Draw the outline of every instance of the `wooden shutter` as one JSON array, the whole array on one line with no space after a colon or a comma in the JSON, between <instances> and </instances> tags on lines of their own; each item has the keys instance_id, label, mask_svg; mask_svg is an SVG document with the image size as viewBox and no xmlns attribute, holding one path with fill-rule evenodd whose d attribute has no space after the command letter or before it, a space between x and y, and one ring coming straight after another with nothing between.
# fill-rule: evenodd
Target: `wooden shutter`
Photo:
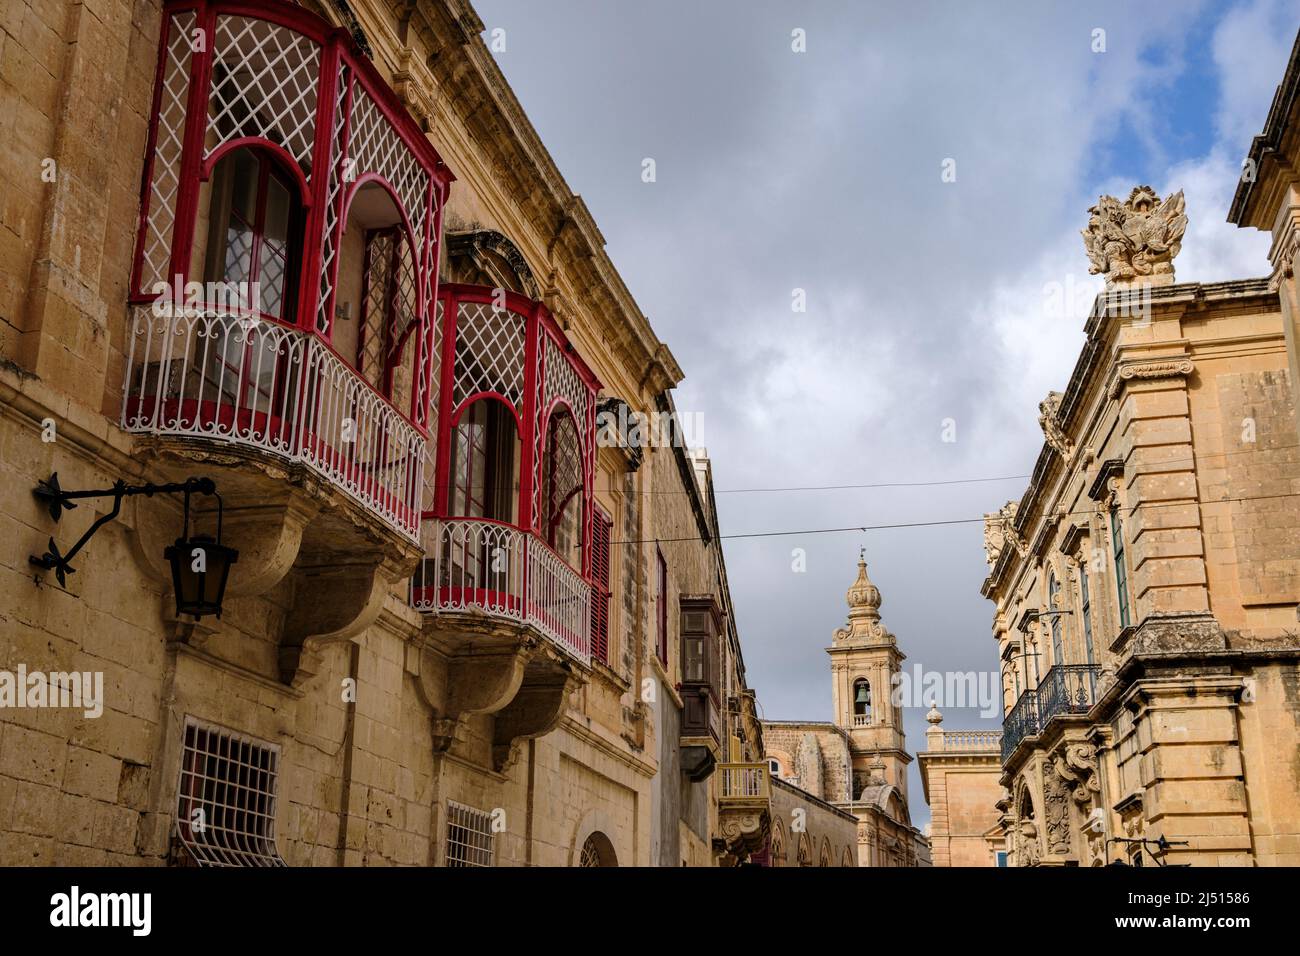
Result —
<instances>
[{"instance_id":1,"label":"wooden shutter","mask_svg":"<svg viewBox=\"0 0 1300 956\"><path fill-rule=\"evenodd\" d=\"M598 503L594 503L594 519L592 533L592 548L591 577L593 587L591 601L591 655L595 659L608 664L610 597L610 547L613 521Z\"/></svg>"}]
</instances>

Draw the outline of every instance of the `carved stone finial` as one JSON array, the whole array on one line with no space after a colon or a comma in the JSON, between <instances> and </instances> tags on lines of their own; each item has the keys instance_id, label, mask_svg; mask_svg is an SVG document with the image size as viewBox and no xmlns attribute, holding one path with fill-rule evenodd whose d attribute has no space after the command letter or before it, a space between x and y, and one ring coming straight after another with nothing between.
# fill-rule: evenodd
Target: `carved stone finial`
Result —
<instances>
[{"instance_id":1,"label":"carved stone finial","mask_svg":"<svg viewBox=\"0 0 1300 956\"><path fill-rule=\"evenodd\" d=\"M943 717L937 706L937 702L932 702L932 706L926 715L926 721L937 727L942 721Z\"/></svg>"},{"instance_id":2,"label":"carved stone finial","mask_svg":"<svg viewBox=\"0 0 1300 956\"><path fill-rule=\"evenodd\" d=\"M846 598L850 610L849 619L862 618L875 621L880 619L879 610L882 600L879 590L868 578L863 548L858 564L858 574L847 593Z\"/></svg>"},{"instance_id":3,"label":"carved stone finial","mask_svg":"<svg viewBox=\"0 0 1300 956\"><path fill-rule=\"evenodd\" d=\"M868 765L869 771L869 784L872 786L881 786L886 783L885 774L885 763L878 753L873 758L872 762Z\"/></svg>"},{"instance_id":4,"label":"carved stone finial","mask_svg":"<svg viewBox=\"0 0 1300 956\"><path fill-rule=\"evenodd\" d=\"M1087 228L1081 232L1090 264L1090 273L1104 275L1108 287L1145 284L1158 285L1171 284L1174 280L1173 260L1179 252L1188 221L1185 212L1185 201L1181 190L1162 201L1151 187L1143 185L1134 188L1124 203L1112 196L1101 196L1097 204L1089 209L1090 218Z\"/></svg>"}]
</instances>

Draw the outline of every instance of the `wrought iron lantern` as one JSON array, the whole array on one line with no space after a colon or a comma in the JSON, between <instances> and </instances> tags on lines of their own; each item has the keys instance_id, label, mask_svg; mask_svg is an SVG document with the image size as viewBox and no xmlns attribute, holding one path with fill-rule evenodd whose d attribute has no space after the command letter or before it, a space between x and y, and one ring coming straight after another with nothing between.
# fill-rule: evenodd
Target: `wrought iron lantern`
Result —
<instances>
[{"instance_id":1,"label":"wrought iron lantern","mask_svg":"<svg viewBox=\"0 0 1300 956\"><path fill-rule=\"evenodd\" d=\"M190 512L190 489L185 489L183 533L173 545L164 550L164 555L170 563L178 615L188 614L198 618L213 614L220 618L223 598L231 565L237 561L238 551L221 543L223 511L221 498L214 490L209 492L217 498L218 508L217 537L202 535L189 536Z\"/></svg>"},{"instance_id":2,"label":"wrought iron lantern","mask_svg":"<svg viewBox=\"0 0 1300 956\"><path fill-rule=\"evenodd\" d=\"M219 618L230 566L237 561L238 551L222 544L223 502L211 478L192 478L176 483L130 486L119 480L111 489L72 491L61 489L56 472L49 479L40 482L33 494L46 505L52 519L57 522L65 510L76 508L75 499L111 497L115 500L109 513L98 518L66 554L62 554L51 536L45 555L29 557L30 563L46 570L53 570L60 586L66 586L66 578L77 570L70 563L99 529L119 515L123 498L141 495L149 497L159 493L184 493L184 522L181 536L163 552L171 567L178 615L188 614L198 618L214 614ZM195 493L214 496L218 504L217 534L215 539L207 535L190 536L190 496Z\"/></svg>"}]
</instances>

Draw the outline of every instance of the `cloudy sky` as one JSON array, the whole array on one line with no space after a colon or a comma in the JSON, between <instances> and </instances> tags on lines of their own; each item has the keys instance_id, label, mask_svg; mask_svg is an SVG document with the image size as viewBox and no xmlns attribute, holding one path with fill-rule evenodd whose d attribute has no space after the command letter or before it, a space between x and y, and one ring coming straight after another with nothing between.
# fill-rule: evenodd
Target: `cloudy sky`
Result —
<instances>
[{"instance_id":1,"label":"cloudy sky","mask_svg":"<svg viewBox=\"0 0 1300 956\"><path fill-rule=\"evenodd\" d=\"M1180 282L1265 275L1267 240L1224 222L1242 157L1262 125L1300 22L1300 0L1249 0L1237 3L1013 3L824 2L813 5L742 0L636 2L475 0L490 39L505 40L497 60L573 190L583 196L607 240L609 253L641 307L686 370L677 407L703 415L703 442L713 459L724 535L976 518L1021 495L1042 441L1036 405L1050 389L1063 389L1083 340L1083 320L1101 281L1089 275L1078 230L1101 192L1125 197L1136 183L1185 192L1190 225L1176 268ZM827 644L842 621L858 548L865 547L871 576L884 595L883 615L912 664L943 671L996 670L980 523L730 540L725 550L750 681L768 718L831 718ZM946 485L806 491L745 491L757 488L968 481ZM971 710L948 709L945 727L998 725ZM911 750L923 744L924 707L904 712ZM913 821L929 820L914 767ZM806 572L791 570L796 547L806 552ZM805 31L806 53L791 50L795 29ZM655 182L641 180L646 158L655 160ZM793 311L795 289L805 290L806 312ZM943 441L950 418L956 441Z\"/></svg>"}]
</instances>

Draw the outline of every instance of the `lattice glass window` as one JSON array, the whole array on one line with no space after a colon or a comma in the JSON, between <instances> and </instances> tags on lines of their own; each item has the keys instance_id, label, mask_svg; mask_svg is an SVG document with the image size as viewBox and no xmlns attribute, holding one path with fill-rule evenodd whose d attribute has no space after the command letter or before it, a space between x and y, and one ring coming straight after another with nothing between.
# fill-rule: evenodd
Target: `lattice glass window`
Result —
<instances>
[{"instance_id":1,"label":"lattice glass window","mask_svg":"<svg viewBox=\"0 0 1300 956\"><path fill-rule=\"evenodd\" d=\"M171 252L172 233L175 220L175 205L179 192L181 160L192 49L190 43L195 21L194 12L186 11L172 17L169 26L166 56L157 112L157 125L148 206L147 228L143 242L143 257L140 286L147 291L157 282L166 280Z\"/></svg>"},{"instance_id":2,"label":"lattice glass window","mask_svg":"<svg viewBox=\"0 0 1300 956\"><path fill-rule=\"evenodd\" d=\"M216 19L209 129L214 134L207 156L224 143L243 136L260 136L285 148L309 175L314 139L320 54L317 44L292 30L264 20L238 16L221 16Z\"/></svg>"},{"instance_id":3,"label":"lattice glass window","mask_svg":"<svg viewBox=\"0 0 1300 956\"><path fill-rule=\"evenodd\" d=\"M488 867L493 864L494 838L491 815L487 812L449 801L445 853L445 865L449 867Z\"/></svg>"},{"instance_id":4,"label":"lattice glass window","mask_svg":"<svg viewBox=\"0 0 1300 956\"><path fill-rule=\"evenodd\" d=\"M185 724L177 809L177 837L199 866L285 866L275 846L276 794L280 747L188 717Z\"/></svg>"},{"instance_id":5,"label":"lattice glass window","mask_svg":"<svg viewBox=\"0 0 1300 956\"><path fill-rule=\"evenodd\" d=\"M453 403L458 404L478 392L494 392L500 394L522 411L523 404L525 342L524 318L507 309L496 309L490 304L464 302L459 305L456 327L456 361Z\"/></svg>"}]
</instances>

